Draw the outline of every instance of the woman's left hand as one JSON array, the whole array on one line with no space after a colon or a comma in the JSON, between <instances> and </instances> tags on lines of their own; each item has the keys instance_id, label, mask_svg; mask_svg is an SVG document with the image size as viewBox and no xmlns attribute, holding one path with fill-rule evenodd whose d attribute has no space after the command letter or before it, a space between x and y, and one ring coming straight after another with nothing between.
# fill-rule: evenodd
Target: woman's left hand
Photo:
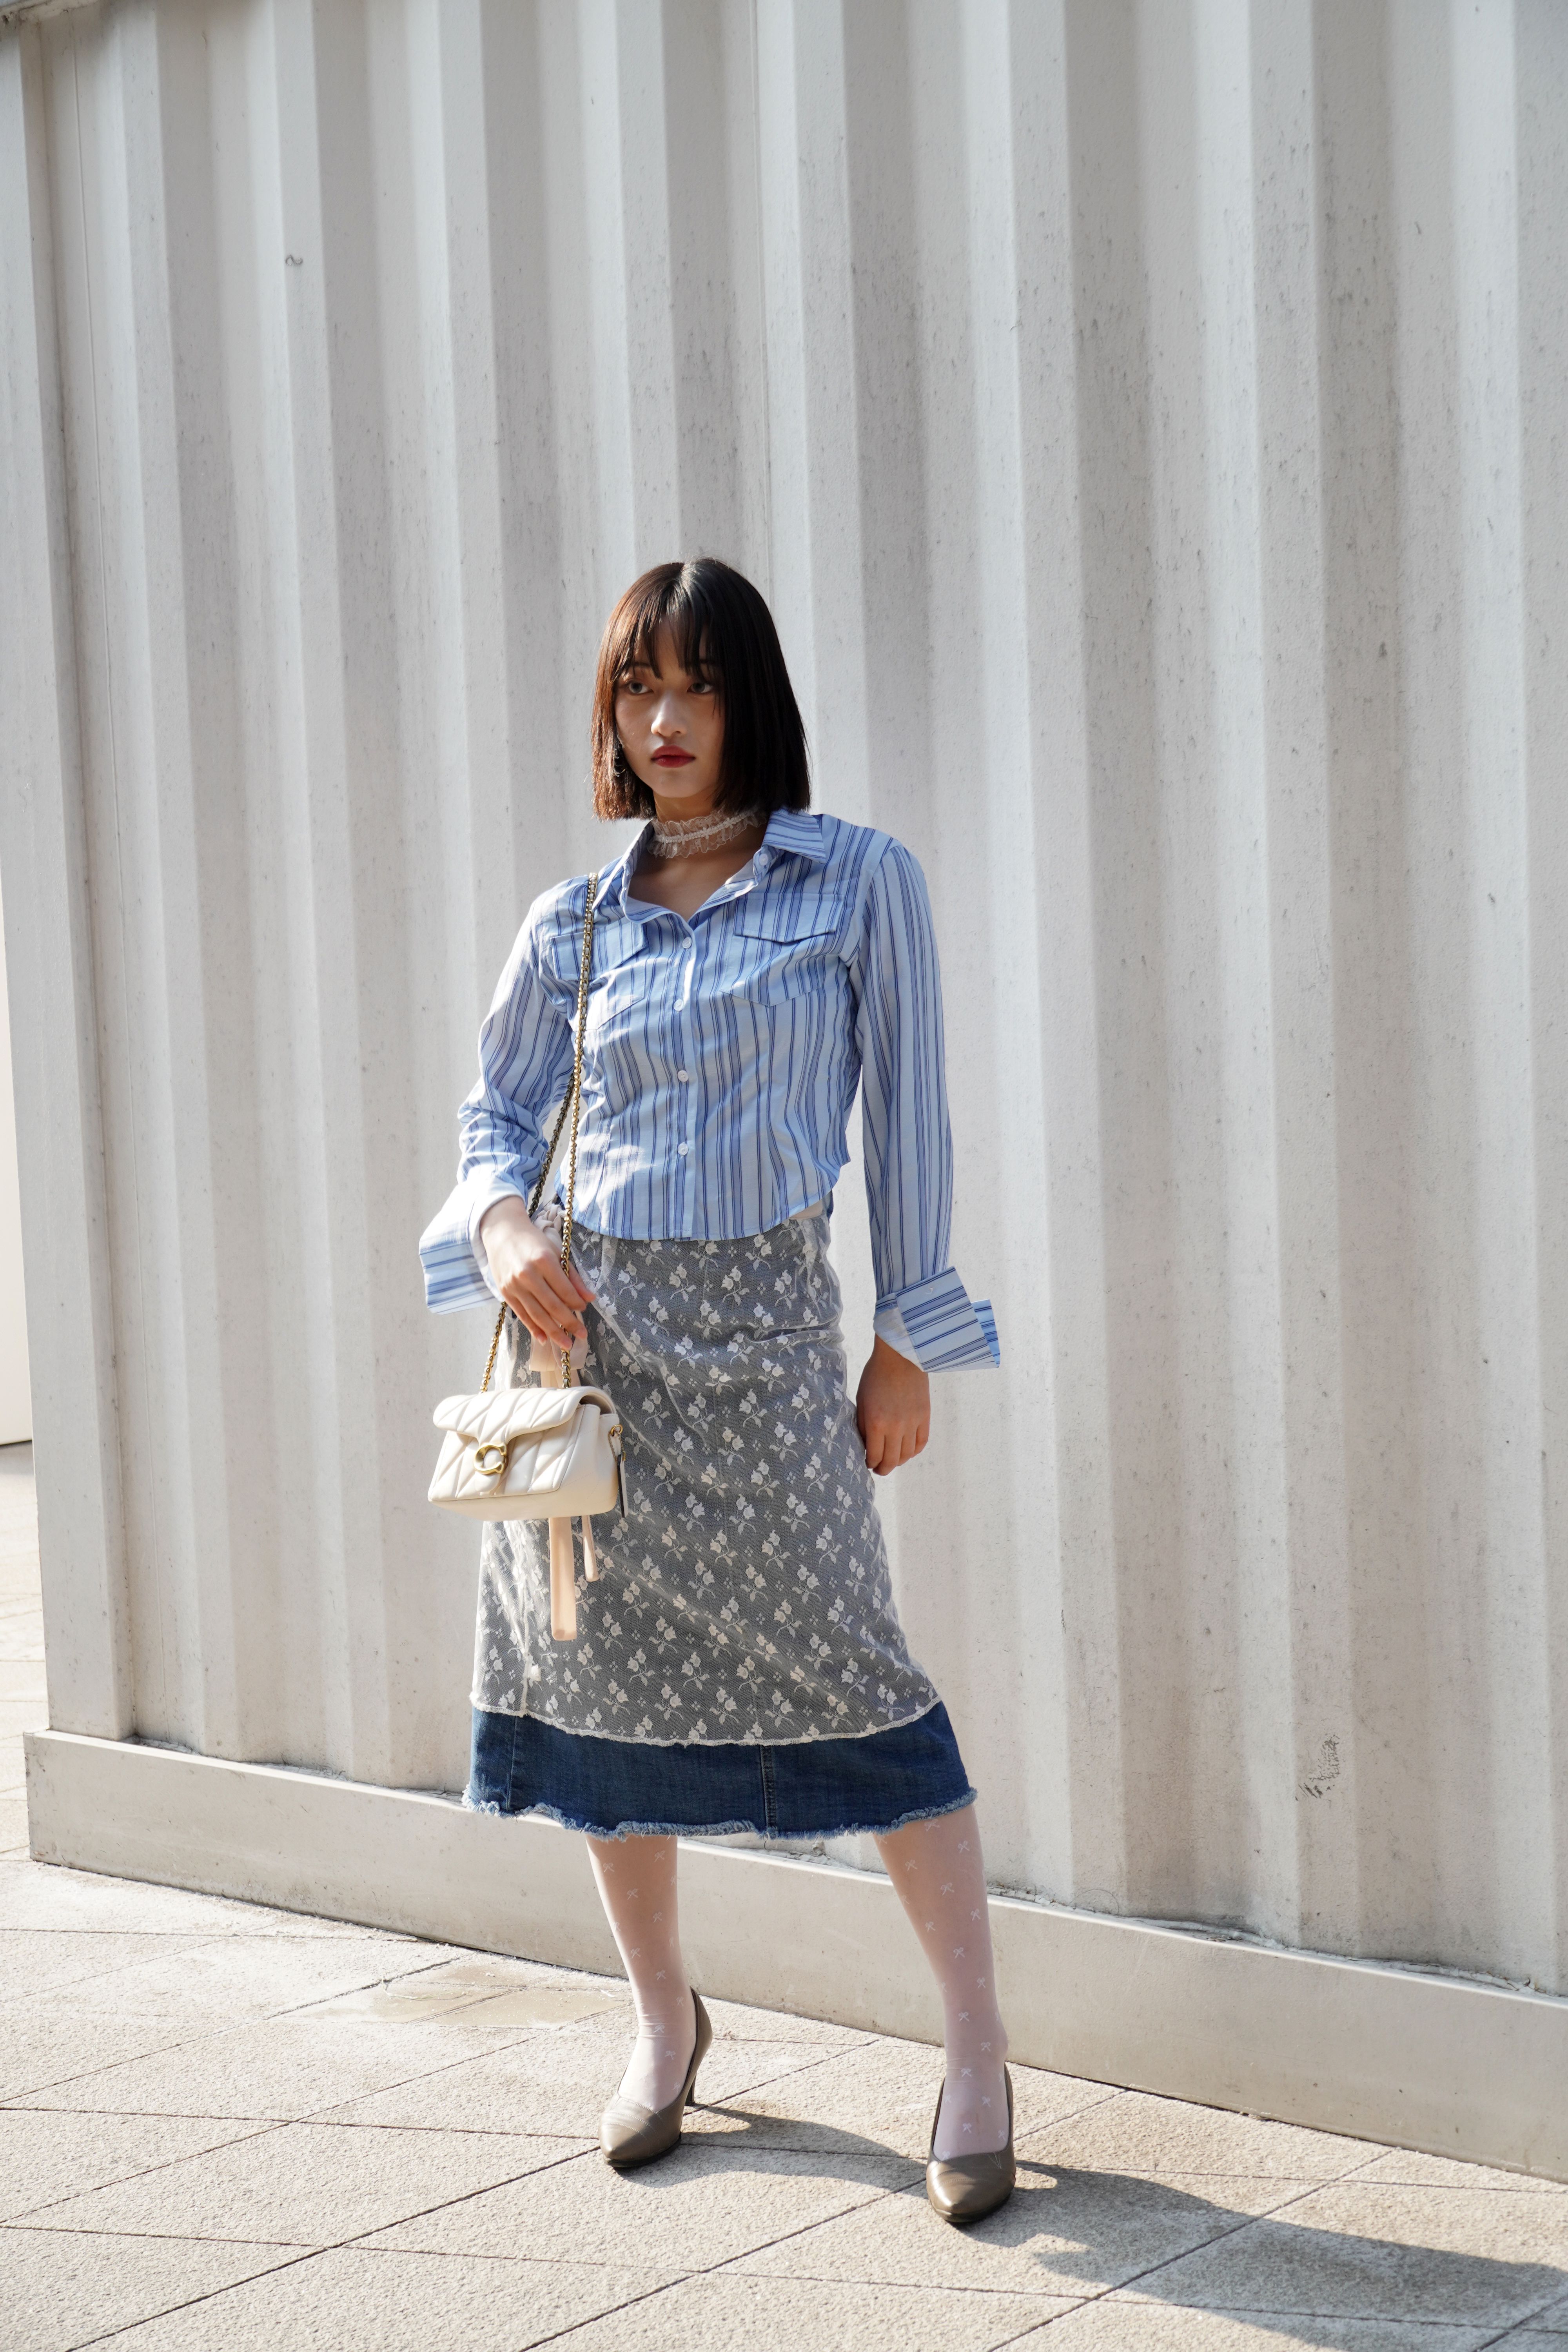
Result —
<instances>
[{"instance_id":1,"label":"woman's left hand","mask_svg":"<svg viewBox=\"0 0 1568 2352\"><path fill-rule=\"evenodd\" d=\"M868 1466L881 1476L910 1460L927 1445L930 1430L930 1375L879 1336L860 1379L857 1398L857 1423L866 1449Z\"/></svg>"}]
</instances>

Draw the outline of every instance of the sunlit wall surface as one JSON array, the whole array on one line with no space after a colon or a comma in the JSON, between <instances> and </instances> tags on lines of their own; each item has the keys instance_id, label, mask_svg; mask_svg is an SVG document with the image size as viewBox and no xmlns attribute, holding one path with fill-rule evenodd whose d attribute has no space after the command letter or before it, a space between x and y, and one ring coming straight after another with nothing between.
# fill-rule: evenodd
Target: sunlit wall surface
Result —
<instances>
[{"instance_id":1,"label":"sunlit wall surface","mask_svg":"<svg viewBox=\"0 0 1568 2352\"><path fill-rule=\"evenodd\" d=\"M587 812L586 691L608 603L649 562L709 550L747 569L773 599L809 724L821 806L897 832L925 863L942 941L959 1170L955 1261L1000 1317L1004 1370L942 1379L931 1451L884 1494L902 1606L981 1786L993 1876L1090 1908L1237 1925L1315 1948L1440 1962L1568 1990L1568 25L1561 0L105 0L0 31L4 856L55 1725L425 1788L462 1778L475 1539L426 1507L435 1397L479 1380L482 1318L426 1318L414 1244L449 1181L478 1018L529 898L617 849ZM855 1349L869 1341L864 1211L851 1173L836 1220Z\"/></svg>"}]
</instances>

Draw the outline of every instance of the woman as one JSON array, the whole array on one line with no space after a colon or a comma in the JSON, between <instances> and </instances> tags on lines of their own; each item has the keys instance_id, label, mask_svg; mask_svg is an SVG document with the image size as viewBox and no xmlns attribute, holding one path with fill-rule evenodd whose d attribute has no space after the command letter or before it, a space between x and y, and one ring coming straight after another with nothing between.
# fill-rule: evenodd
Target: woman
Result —
<instances>
[{"instance_id":1,"label":"woman","mask_svg":"<svg viewBox=\"0 0 1568 2352\"><path fill-rule=\"evenodd\" d=\"M527 1213L547 1153L548 1115L569 1087L587 879L548 891L530 910L479 1036L480 1080L463 1106L459 1183L421 1244L433 1307L500 1297L540 1350L566 1349L615 1400L626 1442L628 1516L595 1523L599 1579L580 1581L578 1639L551 1640L548 1540L542 1521L489 1525L483 1539L468 1803L499 1812L539 1811L586 1833L596 1883L634 1992L638 2038L601 2137L612 2165L643 2164L674 2146L711 2032L685 1971L678 1929L676 1837L748 1831L795 1841L870 1832L942 1989L946 2059L926 2179L937 2211L967 2222L1003 2203L1013 2186L1012 2095L995 1996L975 1801L938 1693L909 1654L894 1607L872 1484L922 1451L930 1431L930 1371L999 1360L993 1321L947 1264L952 1171L936 953L921 872L886 835L811 813L805 733L770 613L742 576L712 560L660 566L633 583L612 615L599 655L593 730L596 813L651 820L596 887L571 1270L561 1266L559 1212ZM872 1349L850 1405L826 1225L858 1083L879 1293Z\"/></svg>"}]
</instances>

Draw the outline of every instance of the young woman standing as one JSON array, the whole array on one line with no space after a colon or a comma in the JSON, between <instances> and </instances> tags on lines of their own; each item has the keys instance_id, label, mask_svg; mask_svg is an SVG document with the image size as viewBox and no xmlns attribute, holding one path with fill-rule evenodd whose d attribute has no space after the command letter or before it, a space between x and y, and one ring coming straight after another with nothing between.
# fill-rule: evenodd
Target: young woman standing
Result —
<instances>
[{"instance_id":1,"label":"young woman standing","mask_svg":"<svg viewBox=\"0 0 1568 2352\"><path fill-rule=\"evenodd\" d=\"M870 1832L942 1990L946 2060L926 2178L938 2213L968 2222L1003 2203L1013 2187L1012 2094L995 1994L975 1801L939 1694L909 1653L895 1611L872 1484L922 1451L930 1431L930 1371L999 1360L994 1322L948 1264L952 1183L939 975L925 884L913 856L887 835L810 812L805 737L771 615L754 587L717 561L658 566L626 592L599 652L593 731L596 813L649 821L595 890L571 1271L562 1268L558 1213L525 1206L547 1158L550 1111L570 1085L587 880L565 882L531 908L479 1036L480 1079L462 1108L459 1182L421 1244L433 1307L504 1298L518 1378L523 1338L572 1355L615 1400L626 1437L629 1516L595 1523L599 1578L579 1583L579 1638L552 1641L546 1527L537 1520L485 1527L477 1642L469 1804L506 1813L537 1811L582 1832L635 1998L638 2039L601 2134L611 2164L644 2164L673 2147L711 2032L685 1971L678 1929L677 1837L748 1831L789 1841ZM872 1349L851 1403L826 1229L858 1085L879 1297Z\"/></svg>"}]
</instances>

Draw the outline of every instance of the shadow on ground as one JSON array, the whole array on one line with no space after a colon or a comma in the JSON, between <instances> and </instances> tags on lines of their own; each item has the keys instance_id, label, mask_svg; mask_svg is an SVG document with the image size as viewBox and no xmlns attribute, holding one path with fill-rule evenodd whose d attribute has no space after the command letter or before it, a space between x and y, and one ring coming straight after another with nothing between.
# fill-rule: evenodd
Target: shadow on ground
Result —
<instances>
[{"instance_id":1,"label":"shadow on ground","mask_svg":"<svg viewBox=\"0 0 1568 2352\"><path fill-rule=\"evenodd\" d=\"M1568 2266L1455 2252L1412 2239L1380 2238L1288 2218L1289 2206L1321 2198L1345 2184L1330 2179L1306 2184L1274 2213L1244 2210L1169 2183L1129 2174L1054 2166L1021 2152L1017 2188L1005 2208L963 2234L973 2248L1037 2256L1039 2292L1092 2294L1116 2289L1174 2309L1246 2315L1247 2325L1327 2352L1364 2345L1368 2321L1514 2326L1556 2304L1568 2289ZM777 2117L757 2118L741 2107L704 2104L728 2128L689 2140L710 2169L766 2174L771 2157L786 2153ZM810 2154L855 2168L890 2154L884 2142L815 2122L808 2128ZM659 2168L625 2177L658 2190Z\"/></svg>"}]
</instances>

